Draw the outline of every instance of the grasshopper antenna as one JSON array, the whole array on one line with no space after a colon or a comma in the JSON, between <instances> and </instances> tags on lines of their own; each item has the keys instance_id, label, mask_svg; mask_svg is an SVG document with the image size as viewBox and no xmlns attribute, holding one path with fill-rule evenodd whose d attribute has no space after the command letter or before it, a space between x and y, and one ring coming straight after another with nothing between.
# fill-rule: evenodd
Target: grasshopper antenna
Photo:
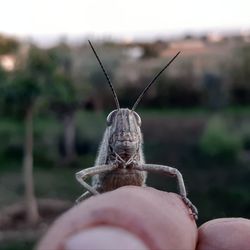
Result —
<instances>
[{"instance_id":1,"label":"grasshopper antenna","mask_svg":"<svg viewBox=\"0 0 250 250\"><path fill-rule=\"evenodd\" d=\"M155 75L155 76L151 81L144 89L140 95L137 99L132 108L132 110L133 112L136 108L138 104L139 103L146 92L156 80L163 72L177 57L180 53L180 50L168 63L160 72Z\"/></svg>"},{"instance_id":2,"label":"grasshopper antenna","mask_svg":"<svg viewBox=\"0 0 250 250\"><path fill-rule=\"evenodd\" d=\"M108 82L110 87L113 94L114 99L116 104L117 109L120 109L120 106L118 98L112 84L110 79L108 75L105 70L103 65L94 48L91 42L89 41L91 40L88 40L89 44L90 45L92 50L95 55L96 58L99 63L104 74Z\"/></svg>"}]
</instances>

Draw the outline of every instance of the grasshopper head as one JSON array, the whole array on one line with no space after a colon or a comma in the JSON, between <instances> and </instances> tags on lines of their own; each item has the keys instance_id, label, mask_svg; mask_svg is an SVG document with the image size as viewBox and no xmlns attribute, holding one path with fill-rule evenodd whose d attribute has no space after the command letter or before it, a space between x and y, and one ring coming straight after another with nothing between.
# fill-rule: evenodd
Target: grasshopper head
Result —
<instances>
[{"instance_id":1,"label":"grasshopper head","mask_svg":"<svg viewBox=\"0 0 250 250\"><path fill-rule=\"evenodd\" d=\"M118 109L111 112L107 117L107 125L110 131L109 144L110 148L115 152L120 155L125 155L129 156L133 155L141 144L142 138L140 129L141 123L141 119L139 115L134 111L127 109Z\"/></svg>"}]
</instances>

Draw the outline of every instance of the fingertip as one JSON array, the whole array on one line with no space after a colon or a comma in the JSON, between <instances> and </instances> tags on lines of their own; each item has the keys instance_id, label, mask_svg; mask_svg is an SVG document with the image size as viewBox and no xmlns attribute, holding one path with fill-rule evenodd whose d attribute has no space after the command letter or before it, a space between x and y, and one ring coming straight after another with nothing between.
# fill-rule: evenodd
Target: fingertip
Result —
<instances>
[{"instance_id":1,"label":"fingertip","mask_svg":"<svg viewBox=\"0 0 250 250\"><path fill-rule=\"evenodd\" d=\"M238 249L243 250L249 250L250 242L250 220L242 218L222 218L218 219L212 220L204 224L200 227L198 232L199 234L199 238L197 248L197 250L215 250L219 249L232 250Z\"/></svg>"},{"instance_id":2,"label":"fingertip","mask_svg":"<svg viewBox=\"0 0 250 250\"><path fill-rule=\"evenodd\" d=\"M73 235L68 238L64 245L64 250L80 250L84 249L107 250L127 250L131 249L142 250L148 250L148 248L141 239L140 239L133 234L123 229L117 227L107 226L99 226L93 228L87 229L79 232Z\"/></svg>"}]
</instances>

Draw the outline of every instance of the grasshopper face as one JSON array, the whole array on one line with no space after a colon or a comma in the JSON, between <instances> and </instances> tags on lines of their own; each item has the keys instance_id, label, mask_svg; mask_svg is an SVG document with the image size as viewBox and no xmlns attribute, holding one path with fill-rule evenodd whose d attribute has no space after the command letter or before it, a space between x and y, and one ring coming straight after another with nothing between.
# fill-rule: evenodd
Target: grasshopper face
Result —
<instances>
[{"instance_id":1,"label":"grasshopper face","mask_svg":"<svg viewBox=\"0 0 250 250\"><path fill-rule=\"evenodd\" d=\"M131 110L127 109L120 109L112 111L108 116L107 119L107 125L109 129L110 133L109 141L109 145L112 151L122 156L126 156L128 157L134 154L138 149L141 144L142 138L140 129L141 121L140 116L135 112Z\"/></svg>"}]
</instances>

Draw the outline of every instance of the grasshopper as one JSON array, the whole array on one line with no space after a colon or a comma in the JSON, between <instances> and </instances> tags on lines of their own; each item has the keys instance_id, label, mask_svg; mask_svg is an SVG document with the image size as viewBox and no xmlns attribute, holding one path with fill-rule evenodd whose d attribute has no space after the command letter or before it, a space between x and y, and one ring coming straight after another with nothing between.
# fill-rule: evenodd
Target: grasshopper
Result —
<instances>
[{"instance_id":1,"label":"grasshopper","mask_svg":"<svg viewBox=\"0 0 250 250\"><path fill-rule=\"evenodd\" d=\"M121 108L115 91L108 75L93 46L89 40L90 46L96 58L99 63L112 91L113 96L116 104L116 109L111 112L107 117L107 126L100 146L98 155L94 166L80 171L76 173L76 178L79 183L82 184L87 191L80 196L76 201L77 203L87 197L116 189L122 186L128 185L145 186L147 172L152 172L166 175L176 177L179 189L180 195L182 199L196 220L198 217L198 212L196 208L188 198L181 173L175 168L163 165L151 164L145 163L142 147L143 140L141 130L141 117L134 111L145 93L167 67L173 62L180 52L177 53L168 63L152 80L145 88L140 95L131 109L125 108ZM87 177L92 177L92 186L85 181Z\"/></svg>"}]
</instances>

